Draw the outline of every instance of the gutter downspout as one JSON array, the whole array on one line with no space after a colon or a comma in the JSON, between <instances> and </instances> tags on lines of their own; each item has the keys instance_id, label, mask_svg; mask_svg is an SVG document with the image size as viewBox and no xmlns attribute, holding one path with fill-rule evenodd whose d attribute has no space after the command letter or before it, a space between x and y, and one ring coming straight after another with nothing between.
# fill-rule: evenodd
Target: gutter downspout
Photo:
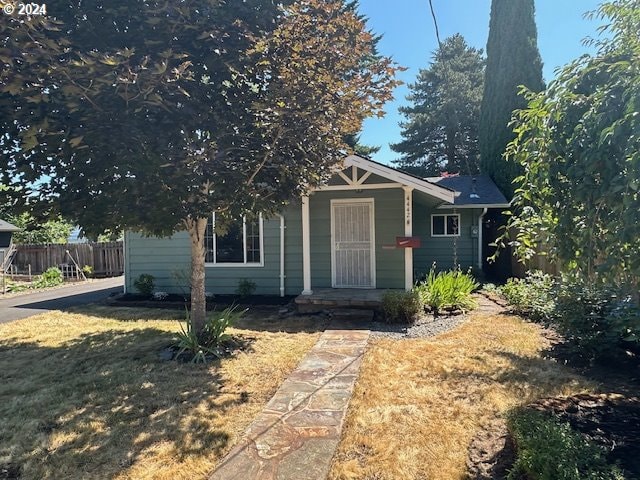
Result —
<instances>
[{"instance_id":1,"label":"gutter downspout","mask_svg":"<svg viewBox=\"0 0 640 480\"><path fill-rule=\"evenodd\" d=\"M127 295L127 287L128 273L127 262L129 258L127 254L127 247L128 243L126 239L128 232L126 229L123 234L123 274L124 278L123 287L123 293Z\"/></svg>"},{"instance_id":2,"label":"gutter downspout","mask_svg":"<svg viewBox=\"0 0 640 480\"><path fill-rule=\"evenodd\" d=\"M280 296L283 297L285 296L285 235L285 220L283 215L280 215L280 277Z\"/></svg>"},{"instance_id":3,"label":"gutter downspout","mask_svg":"<svg viewBox=\"0 0 640 480\"><path fill-rule=\"evenodd\" d=\"M478 267L480 271L482 271L483 263L482 253L483 237L483 219L489 209L486 206L478 219Z\"/></svg>"}]
</instances>

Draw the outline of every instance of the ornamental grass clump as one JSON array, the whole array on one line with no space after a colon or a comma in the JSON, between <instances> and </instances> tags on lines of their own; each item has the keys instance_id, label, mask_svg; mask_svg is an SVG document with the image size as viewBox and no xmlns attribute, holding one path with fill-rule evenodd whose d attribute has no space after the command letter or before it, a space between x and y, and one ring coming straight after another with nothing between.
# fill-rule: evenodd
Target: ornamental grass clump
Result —
<instances>
[{"instance_id":1,"label":"ornamental grass clump","mask_svg":"<svg viewBox=\"0 0 640 480\"><path fill-rule=\"evenodd\" d=\"M418 294L420 300L425 309L429 309L434 315L438 315L441 311L446 310L451 311L460 310L464 311L473 309L477 307L477 303L471 294L479 285L472 276L470 272L462 272L459 267L449 271L443 271L436 273L435 264L425 280L416 286L414 289Z\"/></svg>"},{"instance_id":2,"label":"ornamental grass clump","mask_svg":"<svg viewBox=\"0 0 640 480\"><path fill-rule=\"evenodd\" d=\"M193 329L189 311L186 311L186 325L180 325L180 330L177 334L177 340L176 344L177 352L174 358L190 358L192 363L204 363L210 358L221 358L224 354L222 347L224 342L228 341L231 337L225 331L239 320L247 310L237 310L236 305L225 309L219 312L213 312L207 319L204 330L200 335Z\"/></svg>"}]
</instances>

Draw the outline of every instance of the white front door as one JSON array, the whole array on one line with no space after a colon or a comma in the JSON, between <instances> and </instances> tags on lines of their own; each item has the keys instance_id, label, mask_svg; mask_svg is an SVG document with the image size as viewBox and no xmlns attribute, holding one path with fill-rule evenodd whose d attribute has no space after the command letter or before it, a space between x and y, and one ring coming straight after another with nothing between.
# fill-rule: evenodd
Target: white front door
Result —
<instances>
[{"instance_id":1,"label":"white front door","mask_svg":"<svg viewBox=\"0 0 640 480\"><path fill-rule=\"evenodd\" d=\"M337 288L375 288L374 221L374 203L372 199L356 200L331 200L332 256L332 287Z\"/></svg>"}]
</instances>

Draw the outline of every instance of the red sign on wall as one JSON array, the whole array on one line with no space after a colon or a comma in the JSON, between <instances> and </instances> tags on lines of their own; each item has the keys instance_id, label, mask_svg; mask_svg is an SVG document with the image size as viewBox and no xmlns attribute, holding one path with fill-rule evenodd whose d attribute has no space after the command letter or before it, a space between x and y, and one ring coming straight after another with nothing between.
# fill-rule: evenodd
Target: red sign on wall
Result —
<instances>
[{"instance_id":1,"label":"red sign on wall","mask_svg":"<svg viewBox=\"0 0 640 480\"><path fill-rule=\"evenodd\" d=\"M421 244L420 237L396 237L396 247L401 248L420 248Z\"/></svg>"}]
</instances>

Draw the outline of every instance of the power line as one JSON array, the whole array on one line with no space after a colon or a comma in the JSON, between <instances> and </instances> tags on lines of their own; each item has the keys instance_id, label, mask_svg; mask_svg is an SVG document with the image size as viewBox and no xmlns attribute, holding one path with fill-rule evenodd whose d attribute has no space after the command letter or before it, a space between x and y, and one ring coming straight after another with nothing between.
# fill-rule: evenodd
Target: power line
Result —
<instances>
[{"instance_id":1,"label":"power line","mask_svg":"<svg viewBox=\"0 0 640 480\"><path fill-rule=\"evenodd\" d=\"M436 37L438 42L438 44L441 48L442 44L440 38L438 25L437 20L434 9L432 0L429 0L429 5L435 28Z\"/></svg>"}]
</instances>

